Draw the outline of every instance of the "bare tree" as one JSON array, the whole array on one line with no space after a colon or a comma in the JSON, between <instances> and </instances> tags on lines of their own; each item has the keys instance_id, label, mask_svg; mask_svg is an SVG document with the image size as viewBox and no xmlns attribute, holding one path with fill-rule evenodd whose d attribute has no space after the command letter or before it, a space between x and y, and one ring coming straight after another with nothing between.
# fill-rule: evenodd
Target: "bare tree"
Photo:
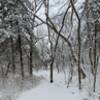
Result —
<instances>
[{"instance_id":1,"label":"bare tree","mask_svg":"<svg viewBox=\"0 0 100 100\"><path fill-rule=\"evenodd\" d=\"M77 11L76 10L75 6L74 5L73 0L70 0L72 6L76 16L78 20L78 27L77 31L78 39L78 74L79 80L78 78L79 82L79 89L81 89L81 72L80 63L81 49L81 38L80 33L81 25L81 21Z\"/></svg>"},{"instance_id":2,"label":"bare tree","mask_svg":"<svg viewBox=\"0 0 100 100\"><path fill-rule=\"evenodd\" d=\"M54 50L53 51L52 57L51 57L52 59L51 59L51 64L50 64L50 82L53 82L53 64L54 64L55 56L56 56L56 50L57 50L58 41L59 41L60 35L63 28L64 26L65 19L68 11L69 10L70 6L67 7L66 11L65 11L64 16L63 16L62 25L59 31L57 32L58 34L57 34L56 42L55 42ZM47 18L48 22L46 23L48 25L48 22L50 22L54 26L51 28L56 29L56 28L52 22L49 16L48 16L48 8L47 8L46 18ZM47 6L48 7L48 6Z\"/></svg>"}]
</instances>

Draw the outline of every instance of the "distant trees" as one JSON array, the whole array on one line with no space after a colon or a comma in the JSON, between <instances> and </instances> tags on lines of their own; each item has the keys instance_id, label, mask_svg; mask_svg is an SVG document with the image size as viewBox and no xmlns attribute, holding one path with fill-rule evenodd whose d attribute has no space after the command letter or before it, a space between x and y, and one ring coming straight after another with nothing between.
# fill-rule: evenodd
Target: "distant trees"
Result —
<instances>
[{"instance_id":1,"label":"distant trees","mask_svg":"<svg viewBox=\"0 0 100 100\"><path fill-rule=\"evenodd\" d=\"M94 77L93 90L94 91L95 91L96 79L97 72L97 68L99 61L100 56L99 49L99 42L100 44L99 38L100 40L99 35L99 33L100 31L98 27L100 26L100 22L99 20L100 16L99 11L100 13L100 6L98 5L100 2L99 0L93 0L89 1L91 0L86 0L85 2L85 6L84 10L86 21L85 19L86 23L86 27L87 25L86 31L87 29L86 33L87 31L86 37L87 35L86 42L84 43L88 43L85 45L89 46L87 48L89 47L89 56L91 67L91 71Z\"/></svg>"},{"instance_id":2,"label":"distant trees","mask_svg":"<svg viewBox=\"0 0 100 100\"><path fill-rule=\"evenodd\" d=\"M62 12L60 16L59 13L56 17L52 18L54 17L49 16L48 11L49 8L50 10L50 7L48 8L49 1L47 0L45 0L45 11L46 19L47 21L42 20L42 19L37 16L36 16L38 20L39 20L43 23L47 25L48 28L49 26L49 31L48 33L50 34L50 30L53 30L54 36L56 37L55 41L54 40L53 43L51 42L53 49L53 57L51 61L51 65L54 66L53 64L56 63L55 60L57 60L56 57L55 58L57 52L56 51L58 48L59 42L57 41L60 41L61 46L61 39L65 41L68 45L71 53L72 59L73 57L74 64L78 66L79 85L80 90L81 88L81 78L84 77L88 77L87 75L85 62L83 62L87 60L84 59L85 52L86 54L88 49L89 51L89 58L85 58L88 59L90 59L86 61L86 65L89 60L92 66L91 68L93 73L95 73L97 72L95 68L93 67L98 68L95 66L99 65L97 63L99 60L99 56L96 56L99 54L98 50L99 50L98 46L99 42L99 39L95 38L96 33L100 32L99 31L98 28L96 29L94 24L96 20L98 22L97 27L99 27L99 4L98 6L99 1L91 0L93 1L86 0L80 9L82 12L80 13L77 8L78 8L76 5L78 1L70 0L70 2L66 4L68 7L65 12ZM66 27L67 24L71 26L71 30L66 32L64 31L69 29L70 28ZM53 76L52 72L53 72L52 66L51 69L51 80L53 80ZM71 19L70 20L69 23L66 23L67 18ZM94 83L96 80L96 74L94 76ZM83 21L84 22L85 20L86 24L84 25ZM69 38L66 38L66 34L68 37ZM97 6L97 8L95 7L93 6ZM63 18L62 17L62 15L64 15ZM73 38L73 39L71 42L72 37ZM71 16L67 15L70 14ZM55 45L54 46L54 41L55 43ZM78 40L78 41L76 40L77 38ZM63 51L59 52L62 53L62 52ZM87 48L90 47L89 49ZM55 19L53 18L57 18ZM94 28L94 32L93 30ZM69 34L69 36L67 35ZM50 39L50 35L49 36ZM58 21L57 19L58 18ZM62 23L61 21L62 20ZM58 55L57 56L58 58ZM93 71L94 69L94 72Z\"/></svg>"},{"instance_id":3,"label":"distant trees","mask_svg":"<svg viewBox=\"0 0 100 100\"><path fill-rule=\"evenodd\" d=\"M34 11L35 8L33 6L30 1L26 0L6 0L2 1L0 0L0 37L0 44L4 44L8 45L5 47L2 45L1 51L3 51L0 54L1 54L0 58L1 56L6 57L6 55L3 50L3 49L6 50L7 48L8 55L10 59L6 59L1 66L4 64L4 66L6 61L10 63L12 67L11 69L12 69L15 74L16 70L17 66L19 65L17 64L16 66L16 62L18 59L18 55L20 58L21 72L22 78L24 77L24 73L25 67L24 68L25 62L26 59L27 63L29 59L30 61L29 69L30 75L32 75L33 59L33 45L35 50L36 46L35 45L33 42L35 42L35 37L33 32L34 26L34 17L32 13L32 12L29 11L29 9L33 11ZM26 50L28 51L26 55ZM6 75L8 73L8 69L7 71ZM28 58L25 56L28 55ZM7 39L7 44L6 42ZM2 58L0 59L3 60ZM31 38L28 38L29 37ZM9 68L10 70L10 67Z\"/></svg>"}]
</instances>

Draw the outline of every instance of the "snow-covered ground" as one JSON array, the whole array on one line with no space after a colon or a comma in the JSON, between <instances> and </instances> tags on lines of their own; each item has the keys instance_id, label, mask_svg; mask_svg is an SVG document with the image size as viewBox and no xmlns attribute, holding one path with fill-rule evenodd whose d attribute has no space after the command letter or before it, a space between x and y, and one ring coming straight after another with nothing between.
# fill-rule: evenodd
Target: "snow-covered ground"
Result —
<instances>
[{"instance_id":1,"label":"snow-covered ground","mask_svg":"<svg viewBox=\"0 0 100 100\"><path fill-rule=\"evenodd\" d=\"M4 77L0 76L0 100L16 100L16 99L19 95L25 91L26 91L32 88L37 86L40 82L42 79L42 77L35 76L35 75L31 78L28 76L25 77L23 81L19 74L14 74L16 75L10 74L9 73L7 77ZM34 84L33 82L34 79Z\"/></svg>"},{"instance_id":2,"label":"snow-covered ground","mask_svg":"<svg viewBox=\"0 0 100 100\"><path fill-rule=\"evenodd\" d=\"M22 93L17 100L100 100L100 99L95 96L91 95L91 92L90 94L88 90L88 92L84 90L78 90L77 79L76 82L74 78L74 82L70 83L73 85L71 86L70 84L69 88L67 88L67 84L65 84L65 77L64 73L60 73L58 74L55 70L54 73L54 83L50 83L49 80L49 71L44 71L43 70L36 72L34 71L33 73L34 75L44 77L42 81L41 81L39 85L34 88L33 88L30 90Z\"/></svg>"}]
</instances>

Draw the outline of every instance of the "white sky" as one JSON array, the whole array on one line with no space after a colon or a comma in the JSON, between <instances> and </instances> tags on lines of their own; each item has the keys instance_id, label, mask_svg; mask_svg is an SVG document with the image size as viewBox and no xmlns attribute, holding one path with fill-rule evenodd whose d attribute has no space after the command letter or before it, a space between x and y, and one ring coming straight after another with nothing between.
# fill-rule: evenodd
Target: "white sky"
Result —
<instances>
[{"instance_id":1,"label":"white sky","mask_svg":"<svg viewBox=\"0 0 100 100\"><path fill-rule=\"evenodd\" d=\"M50 7L49 11L50 9L49 13L50 11L50 16L52 17L58 14L59 13L60 13L65 10L65 7L66 9L68 5L67 5L69 0L49 0ZM78 9L80 9L82 5L85 0L78 0L76 4L75 5L78 12L80 13L83 11ZM44 8L42 5L42 7L38 13L40 16L44 17ZM66 5L64 5L65 4L66 2ZM63 8L63 4L64 6Z\"/></svg>"}]
</instances>

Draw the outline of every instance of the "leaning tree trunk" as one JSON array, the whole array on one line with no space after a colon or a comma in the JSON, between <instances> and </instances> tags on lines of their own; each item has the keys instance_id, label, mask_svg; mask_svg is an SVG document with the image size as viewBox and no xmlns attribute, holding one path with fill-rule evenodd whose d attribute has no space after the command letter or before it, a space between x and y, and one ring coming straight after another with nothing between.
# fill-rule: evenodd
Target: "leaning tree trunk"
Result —
<instances>
[{"instance_id":1,"label":"leaning tree trunk","mask_svg":"<svg viewBox=\"0 0 100 100\"><path fill-rule=\"evenodd\" d=\"M20 59L21 70L22 80L24 77L24 73L23 60L23 56L22 58L23 54L22 56L22 50L21 46L22 44L21 39L21 35L19 33L18 38L19 47Z\"/></svg>"}]
</instances>

